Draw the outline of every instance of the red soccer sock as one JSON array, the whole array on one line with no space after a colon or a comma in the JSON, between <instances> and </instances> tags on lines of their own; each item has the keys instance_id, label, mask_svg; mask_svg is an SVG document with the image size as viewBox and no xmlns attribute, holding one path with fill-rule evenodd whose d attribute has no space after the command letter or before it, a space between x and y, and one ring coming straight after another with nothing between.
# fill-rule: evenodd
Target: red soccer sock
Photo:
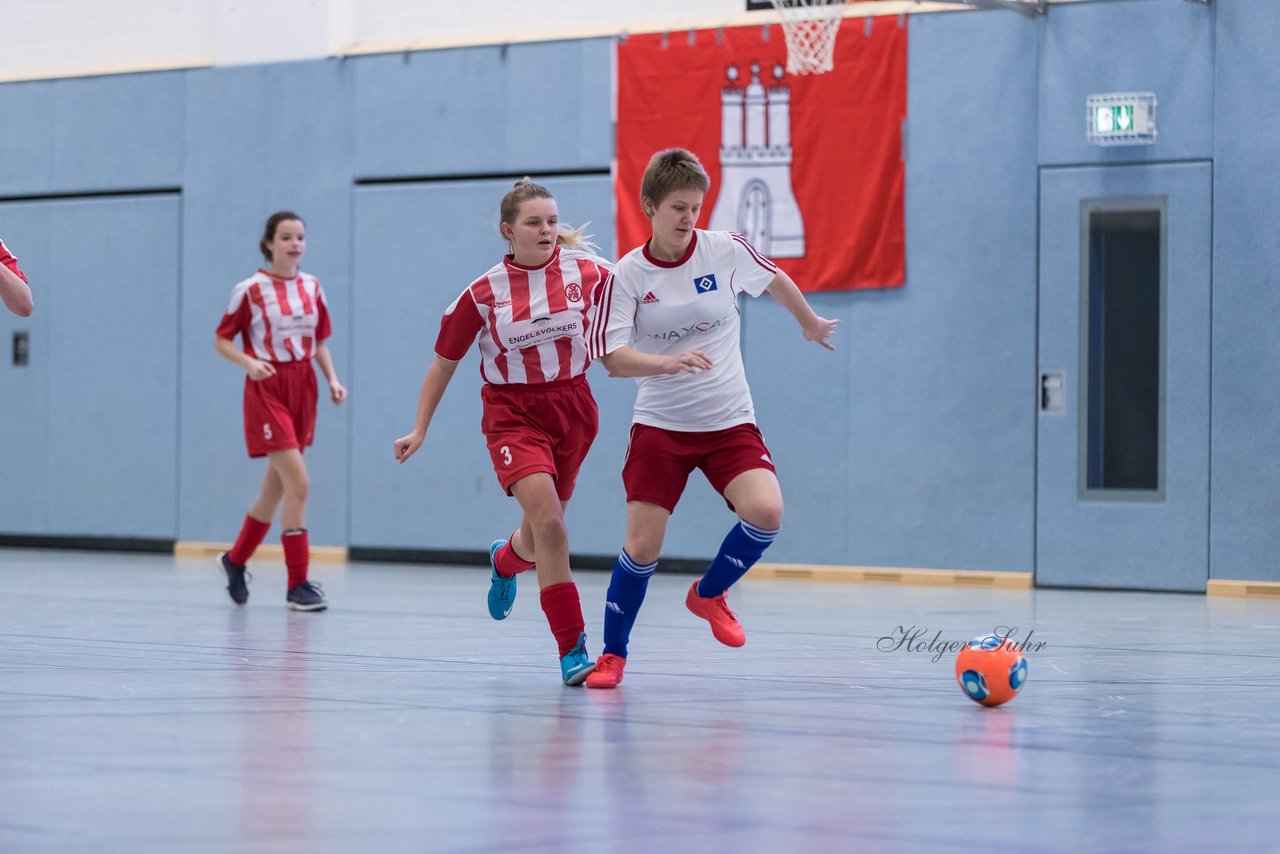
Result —
<instances>
[{"instance_id":1,"label":"red soccer sock","mask_svg":"<svg viewBox=\"0 0 1280 854\"><path fill-rule=\"evenodd\" d=\"M559 653L562 657L574 647L585 628L578 591L574 582L565 582L546 587L540 591L541 606L547 618L550 627L559 647Z\"/></svg>"},{"instance_id":2,"label":"red soccer sock","mask_svg":"<svg viewBox=\"0 0 1280 854\"><path fill-rule=\"evenodd\" d=\"M509 578L533 568L536 564L520 557L512 547L511 542L515 535L514 532L494 556L494 564L499 575L505 578Z\"/></svg>"},{"instance_id":3,"label":"red soccer sock","mask_svg":"<svg viewBox=\"0 0 1280 854\"><path fill-rule=\"evenodd\" d=\"M281 543L283 548L288 575L287 589L291 589L297 585L307 580L309 564L309 541L307 529L293 529L282 534Z\"/></svg>"},{"instance_id":4,"label":"red soccer sock","mask_svg":"<svg viewBox=\"0 0 1280 854\"><path fill-rule=\"evenodd\" d=\"M240 533L234 545L227 553L227 561L237 565L243 565L247 563L263 540L271 525L271 521L261 522L250 515L246 514Z\"/></svg>"}]
</instances>

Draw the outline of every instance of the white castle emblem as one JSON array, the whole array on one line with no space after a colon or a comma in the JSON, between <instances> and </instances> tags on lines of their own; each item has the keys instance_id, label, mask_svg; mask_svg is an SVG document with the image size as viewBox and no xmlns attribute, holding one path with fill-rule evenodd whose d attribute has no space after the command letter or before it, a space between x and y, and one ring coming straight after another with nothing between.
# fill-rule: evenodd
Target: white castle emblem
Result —
<instances>
[{"instance_id":1,"label":"white castle emblem","mask_svg":"<svg viewBox=\"0 0 1280 854\"><path fill-rule=\"evenodd\" d=\"M772 71L777 85L766 87L759 80L760 65L752 63L750 81L744 89L735 86L739 73L738 66L729 66L726 73L731 84L722 88L721 188L708 224L711 230L736 231L744 236L765 255L775 258L803 257L805 253L804 224L791 187L790 87L781 83L783 68L778 64Z\"/></svg>"}]
</instances>

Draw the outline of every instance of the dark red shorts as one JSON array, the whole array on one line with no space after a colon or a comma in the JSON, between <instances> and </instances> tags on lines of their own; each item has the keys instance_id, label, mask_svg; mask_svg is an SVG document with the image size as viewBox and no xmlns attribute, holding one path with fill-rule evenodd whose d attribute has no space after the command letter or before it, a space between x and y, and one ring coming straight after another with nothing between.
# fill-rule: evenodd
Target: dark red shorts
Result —
<instances>
[{"instance_id":1,"label":"dark red shorts","mask_svg":"<svg viewBox=\"0 0 1280 854\"><path fill-rule=\"evenodd\" d=\"M290 449L302 450L313 444L317 404L317 381L313 365L308 361L272 362L277 374L260 381L246 380L244 395L244 416L245 436L249 457L256 458L265 456L271 452Z\"/></svg>"},{"instance_id":2,"label":"dark red shorts","mask_svg":"<svg viewBox=\"0 0 1280 854\"><path fill-rule=\"evenodd\" d=\"M485 384L482 388L483 413L482 427L497 477L503 489L510 495L512 485L530 474L544 471L554 478L558 497L565 502L572 496L578 472L598 432L598 410L585 376L581 375L573 379L532 385L503 385Z\"/></svg>"},{"instance_id":3,"label":"dark red shorts","mask_svg":"<svg viewBox=\"0 0 1280 854\"><path fill-rule=\"evenodd\" d=\"M633 424L622 475L628 500L653 503L673 512L685 488L689 474L695 469L700 469L714 489L723 497L725 488L739 474L754 469L763 469L777 473L757 425L748 423L717 431L701 432L672 431L641 424Z\"/></svg>"}]
</instances>

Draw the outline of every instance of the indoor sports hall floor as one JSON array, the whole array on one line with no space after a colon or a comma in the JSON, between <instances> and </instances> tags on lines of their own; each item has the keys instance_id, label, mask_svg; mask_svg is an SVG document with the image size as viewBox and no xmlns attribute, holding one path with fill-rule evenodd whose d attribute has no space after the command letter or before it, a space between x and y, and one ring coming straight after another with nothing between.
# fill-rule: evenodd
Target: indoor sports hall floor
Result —
<instances>
[{"instance_id":1,"label":"indoor sports hall floor","mask_svg":"<svg viewBox=\"0 0 1280 854\"><path fill-rule=\"evenodd\" d=\"M230 605L212 561L167 556L0 550L0 852L556 852L1275 851L1280 830L1274 798L1280 770L1280 603L1204 596L1040 590L1010 591L766 581L744 582L731 598L749 634L743 650L723 648L682 605L689 576L656 576L635 635L625 682L616 692L564 688L532 584L523 585L512 618L496 624L485 613L486 569L358 564L316 567L334 607L316 615L285 611L282 567L260 563L247 608ZM952 677L952 655L877 649L877 640L912 626L962 641L999 624L1034 632L1028 685L1009 706L986 710L963 697ZM579 573L593 654L598 652L605 573Z\"/></svg>"}]
</instances>

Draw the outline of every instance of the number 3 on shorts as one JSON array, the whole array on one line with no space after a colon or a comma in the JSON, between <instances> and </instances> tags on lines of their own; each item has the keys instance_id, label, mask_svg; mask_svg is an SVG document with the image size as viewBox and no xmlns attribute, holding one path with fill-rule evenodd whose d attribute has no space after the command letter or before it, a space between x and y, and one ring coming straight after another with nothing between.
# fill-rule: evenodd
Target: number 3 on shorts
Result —
<instances>
[{"instance_id":1,"label":"number 3 on shorts","mask_svg":"<svg viewBox=\"0 0 1280 854\"><path fill-rule=\"evenodd\" d=\"M512 462L512 457L509 446L504 445L499 450L503 457L504 465L510 466Z\"/></svg>"}]
</instances>

